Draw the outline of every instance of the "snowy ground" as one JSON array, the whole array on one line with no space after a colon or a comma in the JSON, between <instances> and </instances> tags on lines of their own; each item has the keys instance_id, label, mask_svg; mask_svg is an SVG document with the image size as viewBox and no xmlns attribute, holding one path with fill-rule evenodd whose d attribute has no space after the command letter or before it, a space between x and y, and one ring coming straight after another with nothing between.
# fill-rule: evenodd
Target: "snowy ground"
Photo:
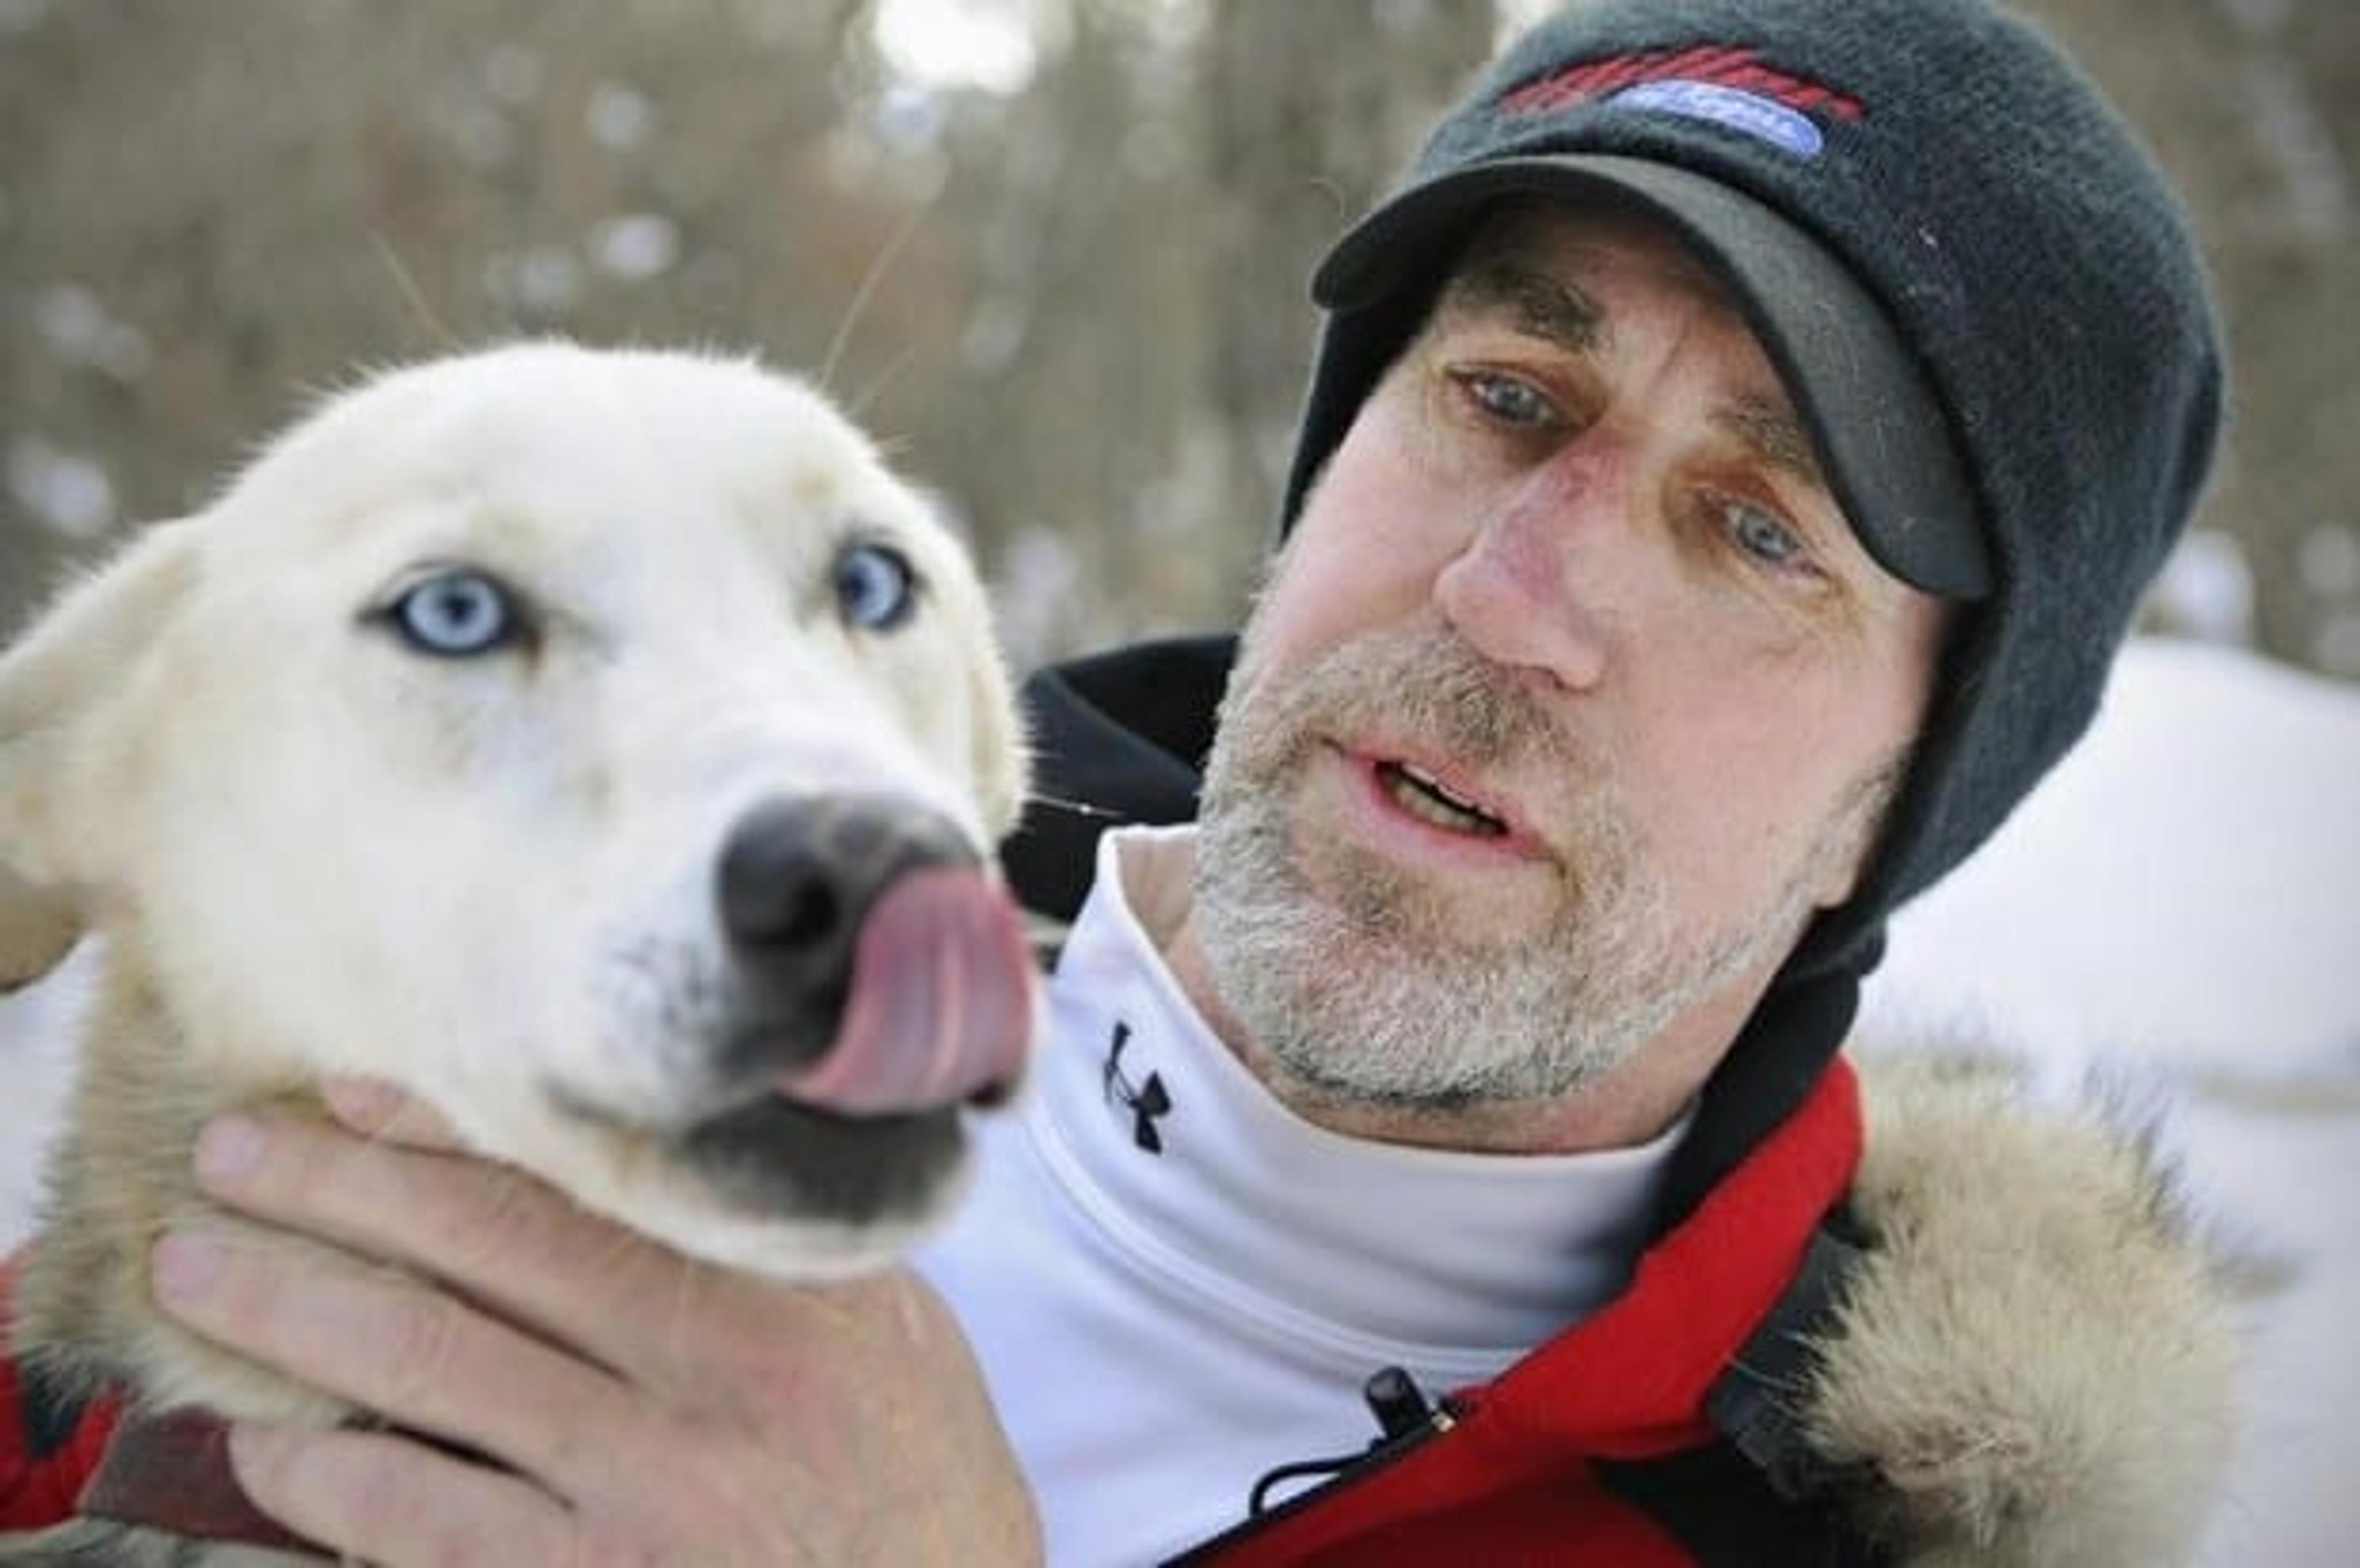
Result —
<instances>
[{"instance_id":1,"label":"snowy ground","mask_svg":"<svg viewBox=\"0 0 2360 1568\"><path fill-rule=\"evenodd\" d=\"M1866 1001L1870 1029L1978 1035L2010 1044L2066 1082L2097 1062L2151 1075L2173 1094L2175 1143L2195 1191L2227 1229L2285 1265L2289 1282L2255 1303L2246 1421L2229 1493L2201 1560L2205 1568L2341 1568L2360 1560L2360 689L2327 684L2219 648L2151 641L2125 656L2094 732L1975 860L1894 923L1892 950Z\"/></svg>"},{"instance_id":2,"label":"snowy ground","mask_svg":"<svg viewBox=\"0 0 2360 1568\"><path fill-rule=\"evenodd\" d=\"M1864 1023L1874 1034L1933 1032L2010 1044L2067 1080L2095 1062L2130 1063L2173 1091L2177 1137L2193 1186L2228 1229L2285 1265L2289 1282L2255 1304L2248 1419L2228 1501L2211 1531L2202 1568L2344 1568L2360 1534L2360 1226L2351 1210L2360 1195L2360 690L2321 682L2219 648L2149 641L2126 654L2095 732L1976 860L1896 922L1892 954L1871 987ZM57 1099L54 1033L71 986L0 1003L0 1249L22 1234L35 1149Z\"/></svg>"}]
</instances>

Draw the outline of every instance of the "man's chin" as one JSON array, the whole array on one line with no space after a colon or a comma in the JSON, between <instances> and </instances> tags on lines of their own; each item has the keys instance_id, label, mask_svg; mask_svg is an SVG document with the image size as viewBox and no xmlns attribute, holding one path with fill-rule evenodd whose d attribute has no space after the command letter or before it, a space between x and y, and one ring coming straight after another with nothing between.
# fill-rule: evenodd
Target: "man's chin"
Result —
<instances>
[{"instance_id":1,"label":"man's chin","mask_svg":"<svg viewBox=\"0 0 2360 1568\"><path fill-rule=\"evenodd\" d=\"M1545 868L1532 865L1474 879L1407 862L1364 845L1336 841L1299 860L1301 895L1327 916L1336 943L1367 952L1370 963L1393 963L1449 953L1465 963L1479 964L1523 952L1565 921L1554 900L1560 885Z\"/></svg>"}]
</instances>

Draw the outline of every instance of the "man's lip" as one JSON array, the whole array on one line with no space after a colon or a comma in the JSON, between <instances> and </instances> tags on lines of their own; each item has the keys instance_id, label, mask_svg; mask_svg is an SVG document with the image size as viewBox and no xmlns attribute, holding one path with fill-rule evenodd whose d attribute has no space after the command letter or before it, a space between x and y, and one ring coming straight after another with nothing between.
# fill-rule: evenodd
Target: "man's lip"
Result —
<instances>
[{"instance_id":1,"label":"man's lip","mask_svg":"<svg viewBox=\"0 0 2360 1568\"><path fill-rule=\"evenodd\" d=\"M1336 749L1382 792L1386 767L1408 769L1417 779L1433 783L1456 801L1474 809L1501 824L1505 832L1488 842L1499 847L1528 855L1546 854L1546 844L1516 806L1469 775L1464 768L1415 750L1389 746L1336 742Z\"/></svg>"}]
</instances>

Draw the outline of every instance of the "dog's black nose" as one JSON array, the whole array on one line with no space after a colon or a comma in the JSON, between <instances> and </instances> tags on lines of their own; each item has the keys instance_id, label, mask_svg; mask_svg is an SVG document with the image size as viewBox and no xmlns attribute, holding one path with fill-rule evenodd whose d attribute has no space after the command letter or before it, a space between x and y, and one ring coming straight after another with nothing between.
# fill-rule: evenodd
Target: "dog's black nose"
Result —
<instances>
[{"instance_id":1,"label":"dog's black nose","mask_svg":"<svg viewBox=\"0 0 2360 1568\"><path fill-rule=\"evenodd\" d=\"M790 1032L809 1037L814 1051L825 1043L843 1004L862 920L878 896L902 874L926 866L975 865L978 857L956 825L938 813L907 800L869 796L831 796L770 800L750 811L728 833L716 876L719 914L742 976L762 996L759 1010L781 1015L776 1021L803 1025Z\"/></svg>"}]
</instances>

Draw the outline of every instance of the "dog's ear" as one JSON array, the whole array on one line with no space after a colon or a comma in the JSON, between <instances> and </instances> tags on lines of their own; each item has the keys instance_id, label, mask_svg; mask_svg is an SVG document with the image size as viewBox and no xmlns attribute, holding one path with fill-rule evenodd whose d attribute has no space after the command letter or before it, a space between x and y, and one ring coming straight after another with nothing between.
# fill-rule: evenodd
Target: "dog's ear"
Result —
<instances>
[{"instance_id":1,"label":"dog's ear","mask_svg":"<svg viewBox=\"0 0 2360 1568\"><path fill-rule=\"evenodd\" d=\"M83 921L70 894L36 887L16 876L5 864L0 864L0 994L14 990L41 977L61 962L83 931Z\"/></svg>"},{"instance_id":2,"label":"dog's ear","mask_svg":"<svg viewBox=\"0 0 2360 1568\"><path fill-rule=\"evenodd\" d=\"M13 988L37 977L60 960L83 927L78 895L80 839L88 836L75 824L76 766L89 724L127 681L138 653L169 619L194 574L194 561L184 523L152 526L102 570L73 585L0 659L0 989Z\"/></svg>"}]
</instances>

